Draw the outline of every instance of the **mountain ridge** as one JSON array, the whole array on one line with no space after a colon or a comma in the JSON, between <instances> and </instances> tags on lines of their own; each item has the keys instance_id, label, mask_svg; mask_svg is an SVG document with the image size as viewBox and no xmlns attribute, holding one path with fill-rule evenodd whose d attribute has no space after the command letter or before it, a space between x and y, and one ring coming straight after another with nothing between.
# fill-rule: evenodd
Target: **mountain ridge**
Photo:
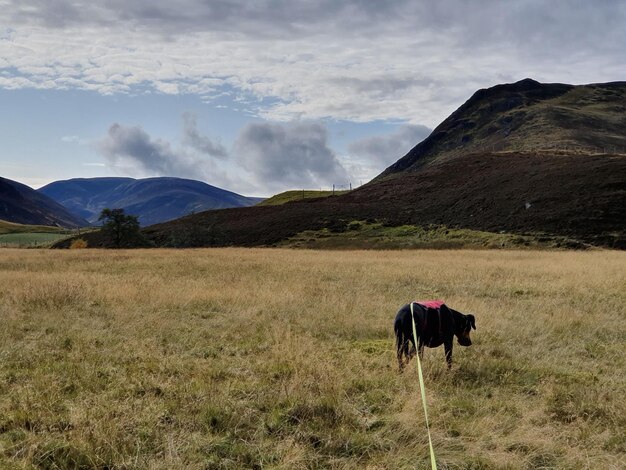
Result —
<instances>
[{"instance_id":1,"label":"mountain ridge","mask_svg":"<svg viewBox=\"0 0 626 470\"><path fill-rule=\"evenodd\" d=\"M67 228L75 228L88 226L89 222L73 214L63 206L52 199L21 183L0 177L0 219L14 223L30 225L36 225L55 226Z\"/></svg>"},{"instance_id":2,"label":"mountain ridge","mask_svg":"<svg viewBox=\"0 0 626 470\"><path fill-rule=\"evenodd\" d=\"M529 78L514 83L502 84L476 91L470 98L434 129L430 135L380 174L372 181L377 181L405 171L415 171L425 165L435 164L470 153L492 151L532 151L553 149L582 148L599 153L607 153L607 149L626 149L626 82L613 82L583 85L573 85L557 83L543 84ZM580 132L582 126L586 128L584 133Z\"/></svg>"},{"instance_id":3,"label":"mountain ridge","mask_svg":"<svg viewBox=\"0 0 626 470\"><path fill-rule=\"evenodd\" d=\"M104 178L77 178L52 182L38 190L95 224L102 209L107 208L123 208L128 213L138 216L141 225L145 226L170 220L192 213L206 210L233 207L246 207L256 203L259 198L250 198L195 180L173 177L158 177L138 179L126 178L102 177Z\"/></svg>"}]
</instances>

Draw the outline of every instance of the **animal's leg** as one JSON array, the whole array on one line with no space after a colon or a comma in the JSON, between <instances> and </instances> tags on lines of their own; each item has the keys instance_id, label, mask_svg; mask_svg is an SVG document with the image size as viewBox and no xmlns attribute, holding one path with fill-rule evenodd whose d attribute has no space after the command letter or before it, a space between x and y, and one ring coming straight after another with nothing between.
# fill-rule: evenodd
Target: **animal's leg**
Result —
<instances>
[{"instance_id":1,"label":"animal's leg","mask_svg":"<svg viewBox=\"0 0 626 470\"><path fill-rule=\"evenodd\" d=\"M413 341L408 341L407 344L407 363L414 357L416 353L416 349L414 344Z\"/></svg>"},{"instance_id":2,"label":"animal's leg","mask_svg":"<svg viewBox=\"0 0 626 470\"><path fill-rule=\"evenodd\" d=\"M424 343L420 337L418 347L418 352L420 360L421 362L423 359L424 347Z\"/></svg>"},{"instance_id":3,"label":"animal's leg","mask_svg":"<svg viewBox=\"0 0 626 470\"><path fill-rule=\"evenodd\" d=\"M404 358L403 360L404 353L403 351L404 347L402 344L397 350L397 357L399 368L399 372L402 373L404 369Z\"/></svg>"},{"instance_id":4,"label":"animal's leg","mask_svg":"<svg viewBox=\"0 0 626 470\"><path fill-rule=\"evenodd\" d=\"M451 369L452 365L452 357L453 341L451 340L445 342L444 345L446 360L448 368L449 369Z\"/></svg>"},{"instance_id":5,"label":"animal's leg","mask_svg":"<svg viewBox=\"0 0 626 470\"><path fill-rule=\"evenodd\" d=\"M399 368L399 372L401 373L403 372L404 364L403 358L404 350L404 340L402 335L400 332L396 331L396 343L397 357Z\"/></svg>"}]
</instances>

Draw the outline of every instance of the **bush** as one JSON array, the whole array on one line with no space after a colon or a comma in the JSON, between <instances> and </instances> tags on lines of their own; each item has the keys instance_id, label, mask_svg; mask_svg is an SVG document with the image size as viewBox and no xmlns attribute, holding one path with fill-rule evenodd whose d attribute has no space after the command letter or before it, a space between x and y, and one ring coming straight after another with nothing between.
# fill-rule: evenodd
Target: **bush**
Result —
<instances>
[{"instance_id":1,"label":"bush","mask_svg":"<svg viewBox=\"0 0 626 470\"><path fill-rule=\"evenodd\" d=\"M70 249L83 249L88 247L88 245L87 241L81 238L79 238L71 242Z\"/></svg>"}]
</instances>

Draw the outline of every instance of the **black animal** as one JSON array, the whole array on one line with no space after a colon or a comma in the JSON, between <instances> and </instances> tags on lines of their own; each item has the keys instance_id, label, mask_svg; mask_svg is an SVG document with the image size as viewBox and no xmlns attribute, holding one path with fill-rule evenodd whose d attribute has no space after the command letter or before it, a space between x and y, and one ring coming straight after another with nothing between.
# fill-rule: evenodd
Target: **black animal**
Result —
<instances>
[{"instance_id":1,"label":"black animal","mask_svg":"<svg viewBox=\"0 0 626 470\"><path fill-rule=\"evenodd\" d=\"M466 346L471 346L470 332L472 328L476 329L474 316L470 314L466 315L450 308L442 301L422 301L413 303L413 311L418 341L417 349L420 359L423 357L423 347L427 346L432 348L444 345L446 359L449 370L452 364L452 357L453 339L456 335L459 345ZM401 372L415 354L416 347L413 335L411 316L411 303L400 308L395 318L394 329L396 338L397 356L399 367Z\"/></svg>"}]
</instances>

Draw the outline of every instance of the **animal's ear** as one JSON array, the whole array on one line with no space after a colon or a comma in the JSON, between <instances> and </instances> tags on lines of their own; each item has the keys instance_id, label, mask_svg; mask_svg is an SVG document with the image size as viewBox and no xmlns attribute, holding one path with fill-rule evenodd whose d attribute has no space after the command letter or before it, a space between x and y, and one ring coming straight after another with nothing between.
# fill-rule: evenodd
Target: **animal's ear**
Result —
<instances>
[{"instance_id":1,"label":"animal's ear","mask_svg":"<svg viewBox=\"0 0 626 470\"><path fill-rule=\"evenodd\" d=\"M476 329L475 322L475 318L472 314L468 314L467 317L471 326L475 331Z\"/></svg>"}]
</instances>

